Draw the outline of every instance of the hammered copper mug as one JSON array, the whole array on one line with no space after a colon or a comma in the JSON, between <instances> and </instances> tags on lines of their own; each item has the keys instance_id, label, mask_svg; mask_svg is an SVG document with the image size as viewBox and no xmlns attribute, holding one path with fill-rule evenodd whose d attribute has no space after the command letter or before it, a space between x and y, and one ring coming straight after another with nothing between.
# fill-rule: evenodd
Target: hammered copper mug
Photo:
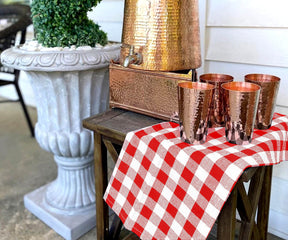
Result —
<instances>
[{"instance_id":1,"label":"hammered copper mug","mask_svg":"<svg viewBox=\"0 0 288 240\"><path fill-rule=\"evenodd\" d=\"M223 89L221 88L221 84L224 83L228 82L232 82L234 78L231 75L212 73L207 73L209 74L204 74L199 77L200 81L201 82L205 82L211 84L215 86L214 92L213 101L211 105L210 118L210 122L209 127L224 127L225 125L224 112L226 102L224 101L223 94Z\"/></svg>"},{"instance_id":2,"label":"hammered copper mug","mask_svg":"<svg viewBox=\"0 0 288 240\"><path fill-rule=\"evenodd\" d=\"M228 142L239 145L251 143L253 134L256 115L259 98L260 91L261 87L259 85L247 82L231 82L220 85L224 90L224 98L226 102L225 117L225 135Z\"/></svg>"},{"instance_id":3,"label":"hammered copper mug","mask_svg":"<svg viewBox=\"0 0 288 240\"><path fill-rule=\"evenodd\" d=\"M262 74L249 74L245 76L245 81L248 82L257 84L261 86L261 88L255 123L255 128L260 129L267 129L271 127L272 120L276 104L276 101L280 83L280 78L272 75Z\"/></svg>"},{"instance_id":4,"label":"hammered copper mug","mask_svg":"<svg viewBox=\"0 0 288 240\"><path fill-rule=\"evenodd\" d=\"M188 82L187 81L178 83L178 101L179 113L178 113L180 129L180 136L182 141L192 144L203 144L206 140L208 131L209 111L212 99L214 87L213 85L205 83L193 82Z\"/></svg>"}]
</instances>

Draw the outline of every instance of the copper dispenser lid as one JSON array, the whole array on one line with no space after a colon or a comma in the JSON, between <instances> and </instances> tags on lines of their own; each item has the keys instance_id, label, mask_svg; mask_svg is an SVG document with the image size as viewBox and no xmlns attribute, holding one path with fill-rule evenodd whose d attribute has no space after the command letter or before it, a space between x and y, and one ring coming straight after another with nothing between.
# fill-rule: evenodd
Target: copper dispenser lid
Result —
<instances>
[{"instance_id":1,"label":"copper dispenser lid","mask_svg":"<svg viewBox=\"0 0 288 240\"><path fill-rule=\"evenodd\" d=\"M199 20L198 0L157 0L153 1L149 0L125 0L125 5L123 26L122 39L122 45L120 57L120 64L125 67L147 70L166 71L174 71L200 68L201 64Z\"/></svg>"}]
</instances>

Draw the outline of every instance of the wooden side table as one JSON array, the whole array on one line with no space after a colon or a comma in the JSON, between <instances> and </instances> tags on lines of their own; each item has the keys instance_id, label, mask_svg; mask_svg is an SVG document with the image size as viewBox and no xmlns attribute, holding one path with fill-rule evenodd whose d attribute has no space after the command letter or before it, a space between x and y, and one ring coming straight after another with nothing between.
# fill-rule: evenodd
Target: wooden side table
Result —
<instances>
[{"instance_id":1,"label":"wooden side table","mask_svg":"<svg viewBox=\"0 0 288 240\"><path fill-rule=\"evenodd\" d=\"M94 155L95 169L96 205L97 237L98 240L118 239L122 224L120 220L116 214L116 216L109 230L109 224L108 207L103 198L108 183L107 174L107 149L115 163L127 133L135 130L162 122L162 120L120 109L111 109L106 112L83 120L83 126L88 129L94 131L94 143L95 151ZM272 166L265 166L267 167L248 168L242 175L238 181L221 211L217 221L217 239L231 240L235 238L236 214L236 208L238 211L241 219L238 239L247 240L251 239L256 240L262 240L267 238L268 219L269 215L270 196L272 172ZM244 188L244 182L250 182L248 192Z\"/></svg>"}]
</instances>

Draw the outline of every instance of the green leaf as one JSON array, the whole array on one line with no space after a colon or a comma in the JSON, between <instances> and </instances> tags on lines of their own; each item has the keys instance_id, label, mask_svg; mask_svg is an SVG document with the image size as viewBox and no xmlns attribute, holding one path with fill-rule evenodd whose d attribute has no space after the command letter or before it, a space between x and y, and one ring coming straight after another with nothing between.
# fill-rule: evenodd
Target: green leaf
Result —
<instances>
[{"instance_id":1,"label":"green leaf","mask_svg":"<svg viewBox=\"0 0 288 240\"><path fill-rule=\"evenodd\" d=\"M31 10L34 28L36 33L36 39L45 46L50 47L62 46L62 47L74 45L78 46L83 45L89 45L94 47L96 43L104 45L107 43L107 34L102 31L99 26L88 19L87 12L94 6L101 2L101 0L49 0L33 0L31 6Z\"/></svg>"}]
</instances>

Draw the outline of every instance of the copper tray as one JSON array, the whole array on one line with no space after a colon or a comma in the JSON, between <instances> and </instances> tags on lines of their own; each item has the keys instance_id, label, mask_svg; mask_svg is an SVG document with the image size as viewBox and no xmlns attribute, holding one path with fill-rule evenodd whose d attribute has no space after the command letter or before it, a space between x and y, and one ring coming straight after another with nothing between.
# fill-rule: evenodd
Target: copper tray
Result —
<instances>
[{"instance_id":1,"label":"copper tray","mask_svg":"<svg viewBox=\"0 0 288 240\"><path fill-rule=\"evenodd\" d=\"M171 116L174 112L178 112L178 106L177 85L179 81L189 81L191 78L191 74L181 74L170 72L165 72L141 70L139 69L125 68L118 64L112 63L110 65L110 107L115 107L129 110L165 120L169 120Z\"/></svg>"}]
</instances>

